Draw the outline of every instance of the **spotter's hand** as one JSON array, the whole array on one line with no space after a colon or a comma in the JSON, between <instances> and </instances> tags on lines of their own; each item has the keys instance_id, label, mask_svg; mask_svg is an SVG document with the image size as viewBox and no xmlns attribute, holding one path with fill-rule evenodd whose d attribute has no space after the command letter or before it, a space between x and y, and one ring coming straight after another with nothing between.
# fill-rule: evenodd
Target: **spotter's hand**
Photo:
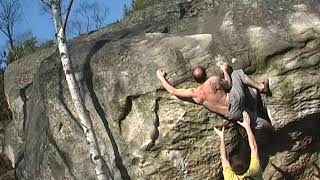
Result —
<instances>
[{"instance_id":1,"label":"spotter's hand","mask_svg":"<svg viewBox=\"0 0 320 180\"><path fill-rule=\"evenodd\" d=\"M224 128L225 130L224 125L222 129L223 130L220 130L215 127L214 126L214 130L218 136L222 139L223 139L224 135Z\"/></svg>"}]
</instances>

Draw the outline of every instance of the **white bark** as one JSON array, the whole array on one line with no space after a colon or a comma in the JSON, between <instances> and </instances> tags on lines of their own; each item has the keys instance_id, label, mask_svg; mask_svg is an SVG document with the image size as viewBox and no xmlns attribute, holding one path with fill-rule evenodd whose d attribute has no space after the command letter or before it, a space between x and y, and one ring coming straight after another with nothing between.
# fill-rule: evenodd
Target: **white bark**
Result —
<instances>
[{"instance_id":1,"label":"white bark","mask_svg":"<svg viewBox=\"0 0 320 180\"><path fill-rule=\"evenodd\" d=\"M65 26L63 26L63 21L62 21L60 4L61 0L51 0L51 8L53 15L56 31L56 36L62 64L65 75L70 93L82 127L88 143L90 156L91 159L94 164L97 177L98 180L104 180L108 179L108 175L103 166L103 162L97 140L95 132L94 133L92 122L89 113L84 104L83 100L81 96L80 91L75 78L69 57L66 43L65 30Z\"/></svg>"}]
</instances>

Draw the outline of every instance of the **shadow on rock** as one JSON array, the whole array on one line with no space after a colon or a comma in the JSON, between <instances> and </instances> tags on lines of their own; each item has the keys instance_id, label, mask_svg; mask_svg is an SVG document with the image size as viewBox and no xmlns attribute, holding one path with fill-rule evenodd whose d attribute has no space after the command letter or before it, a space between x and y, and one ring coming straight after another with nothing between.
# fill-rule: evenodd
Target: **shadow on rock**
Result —
<instances>
[{"instance_id":1,"label":"shadow on rock","mask_svg":"<svg viewBox=\"0 0 320 180\"><path fill-rule=\"evenodd\" d=\"M320 152L320 148L316 148L320 141L320 135L319 131L320 127L320 113L315 113L317 114L312 114L299 121L291 123L286 126L275 132L274 136L266 148L262 148L260 152L261 154L261 159L263 168L267 168L266 167L269 162L273 168L281 174L284 178L289 179L293 179L299 175L299 171L297 169L302 167L295 167L295 164L299 164L301 166L308 166L314 165L316 170L318 171L317 178L320 174L320 170L318 166L314 164L316 163L311 161L311 154ZM277 159L271 162L269 158L283 152L283 158L281 158L281 162L275 163ZM303 159L308 163L302 163L301 165L300 158L310 158L308 159ZM301 157L305 155L309 155L310 156Z\"/></svg>"},{"instance_id":2,"label":"shadow on rock","mask_svg":"<svg viewBox=\"0 0 320 180\"><path fill-rule=\"evenodd\" d=\"M108 40L104 40L102 41L98 41L91 49L87 55L85 60L86 62L84 67L84 71L86 79L85 81L89 92L92 99L93 105L102 121L106 130L112 145L115 157L115 160L116 166L119 170L121 175L122 180L129 180L131 179L127 170L123 163L123 161L121 155L120 155L118 146L115 140L109 125L106 114L105 113L94 90L92 79L93 75L93 72L91 71L90 62L91 59L94 54L108 42ZM110 169L106 164L104 161L104 165L107 169L110 175Z\"/></svg>"}]
</instances>

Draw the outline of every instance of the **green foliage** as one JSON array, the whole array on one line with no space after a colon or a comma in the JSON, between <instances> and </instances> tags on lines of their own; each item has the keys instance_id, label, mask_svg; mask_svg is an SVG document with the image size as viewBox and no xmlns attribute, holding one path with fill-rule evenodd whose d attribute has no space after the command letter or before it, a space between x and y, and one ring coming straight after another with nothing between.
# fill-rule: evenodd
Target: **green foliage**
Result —
<instances>
[{"instance_id":1,"label":"green foliage","mask_svg":"<svg viewBox=\"0 0 320 180\"><path fill-rule=\"evenodd\" d=\"M149 1L145 0L133 0L131 6L132 7L130 7L126 5L123 6L123 17L126 17L130 15L135 12L140 11L150 6L152 6L156 4L158 4L165 1L166 0L147 0Z\"/></svg>"},{"instance_id":2,"label":"green foliage","mask_svg":"<svg viewBox=\"0 0 320 180\"><path fill-rule=\"evenodd\" d=\"M48 40L44 42L40 45L39 49L40 48L44 48L42 49L54 47L55 43L55 41L53 40Z\"/></svg>"},{"instance_id":3,"label":"green foliage","mask_svg":"<svg viewBox=\"0 0 320 180\"><path fill-rule=\"evenodd\" d=\"M13 48L9 50L8 61L10 64L18 59L19 59L36 51L37 48L36 43L37 45L37 41L36 37L31 37L22 43L13 47Z\"/></svg>"},{"instance_id":4,"label":"green foliage","mask_svg":"<svg viewBox=\"0 0 320 180\"><path fill-rule=\"evenodd\" d=\"M134 12L139 11L145 9L146 7L146 5L143 0L134 0L132 6L133 13Z\"/></svg>"}]
</instances>

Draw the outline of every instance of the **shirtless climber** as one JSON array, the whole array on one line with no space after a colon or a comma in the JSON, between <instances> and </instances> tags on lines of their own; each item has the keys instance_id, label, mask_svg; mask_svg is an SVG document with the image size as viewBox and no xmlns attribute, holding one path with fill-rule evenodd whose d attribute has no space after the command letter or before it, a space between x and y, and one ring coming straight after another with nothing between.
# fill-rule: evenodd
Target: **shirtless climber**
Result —
<instances>
[{"instance_id":1,"label":"shirtless climber","mask_svg":"<svg viewBox=\"0 0 320 180\"><path fill-rule=\"evenodd\" d=\"M251 151L251 158L249 167L247 170L245 164L240 160L232 159L228 160L227 156L226 147L224 141L224 126L221 131L216 128L214 128L214 129L216 133L220 138L221 143L220 144L220 151L221 159L223 170L223 175L225 180L236 180L243 179L262 180L263 178L260 163L258 148L256 141L250 126L250 118L247 112L243 111L243 122L237 122L243 127L244 127L247 133L248 137L249 144Z\"/></svg>"},{"instance_id":2,"label":"shirtless climber","mask_svg":"<svg viewBox=\"0 0 320 180\"><path fill-rule=\"evenodd\" d=\"M234 122L241 119L243 111L245 110L249 112L251 117L254 121L253 126L257 129L263 129L266 125L268 129L273 127L264 119L257 117L257 93L264 93L269 92L268 81L264 81L259 84L254 81L243 72L243 70L237 70L232 72L232 68L228 64L224 63L220 67L224 74L224 78L217 76L212 76L207 79L206 78L205 70L200 66L195 68L193 72L193 76L196 81L202 83L199 87L186 89L175 89L165 78L166 73L160 69L156 71L157 76L162 83L165 89L171 94L181 98L192 98L194 102L205 107L211 111L221 115Z\"/></svg>"}]
</instances>

